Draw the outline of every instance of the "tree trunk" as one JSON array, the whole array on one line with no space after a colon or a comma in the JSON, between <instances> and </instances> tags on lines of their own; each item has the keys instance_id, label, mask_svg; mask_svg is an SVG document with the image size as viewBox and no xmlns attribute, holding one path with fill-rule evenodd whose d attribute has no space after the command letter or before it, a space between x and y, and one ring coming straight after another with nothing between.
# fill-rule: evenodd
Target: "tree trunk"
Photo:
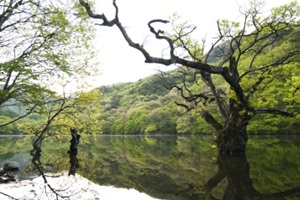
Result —
<instances>
[{"instance_id":1,"label":"tree trunk","mask_svg":"<svg viewBox=\"0 0 300 200\"><path fill-rule=\"evenodd\" d=\"M246 128L248 124L249 119L246 117L240 116L236 118L229 121L223 129L218 130L216 139L218 150L220 153L225 154L245 154L246 148L247 138L248 140Z\"/></svg>"}]
</instances>

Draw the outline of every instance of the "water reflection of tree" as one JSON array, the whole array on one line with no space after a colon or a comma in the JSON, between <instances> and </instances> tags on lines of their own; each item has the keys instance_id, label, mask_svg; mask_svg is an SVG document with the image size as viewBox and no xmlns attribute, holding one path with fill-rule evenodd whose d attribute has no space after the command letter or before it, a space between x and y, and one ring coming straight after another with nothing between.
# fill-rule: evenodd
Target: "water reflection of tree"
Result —
<instances>
[{"instance_id":1,"label":"water reflection of tree","mask_svg":"<svg viewBox=\"0 0 300 200\"><path fill-rule=\"evenodd\" d=\"M33 167L34 165L34 170L37 170L39 174L43 179L44 183L44 192L47 193L47 186L50 190L50 191L54 193L56 197L56 199L61 198L65 199L70 198L70 195L63 195L59 192L63 192L61 191L56 189L51 186L51 183L50 185L47 179L46 172L46 171L43 164L42 163L40 159L41 159L41 149L39 148L35 149L35 147L31 153L32 157L33 155L32 161Z\"/></svg>"},{"instance_id":2,"label":"water reflection of tree","mask_svg":"<svg viewBox=\"0 0 300 200\"><path fill-rule=\"evenodd\" d=\"M74 175L76 174L76 170L79 166L79 160L77 159L78 149L77 147L79 143L80 139L81 136L78 134L78 130L76 128L72 128L70 129L72 138L70 142L70 147L69 152L68 150L70 160L69 162L70 164L69 175Z\"/></svg>"},{"instance_id":3,"label":"water reflection of tree","mask_svg":"<svg viewBox=\"0 0 300 200\"><path fill-rule=\"evenodd\" d=\"M77 154L73 153L71 153L69 154L70 162L69 160L70 164L69 175L75 175L76 173L76 171L79 166L79 161L77 157Z\"/></svg>"},{"instance_id":4,"label":"water reflection of tree","mask_svg":"<svg viewBox=\"0 0 300 200\"><path fill-rule=\"evenodd\" d=\"M47 178L48 177L57 177L61 175L62 174L58 174L50 173L54 171L49 170L49 164L43 163L41 160L42 154L42 150L41 146L33 145L33 148L31 152L32 158L31 162L33 167L31 171L37 172L42 178L44 183L43 193L45 193L48 197L47 192L47 191L52 192L56 198L57 199L67 199L76 194L63 195L67 193L68 193L70 188L68 187L65 188L67 189L56 188L52 187L51 182L50 184ZM77 148L76 146L76 151L68 151L69 155L69 159L70 167L68 176L69 175L74 175L76 174L76 170L79 166L79 162L77 158ZM39 137L35 140L34 144L38 141L39 141L41 145L42 143L45 138L46 137ZM72 139L71 142L70 149L73 148L72 145ZM51 169L53 165L53 163L51 163L50 168ZM70 186L71 188L71 185L74 183L70 183ZM77 145L80 142L76 142Z\"/></svg>"},{"instance_id":5,"label":"water reflection of tree","mask_svg":"<svg viewBox=\"0 0 300 200\"><path fill-rule=\"evenodd\" d=\"M218 166L218 170L216 174L208 180L204 187L204 188L207 193L207 197L210 199L217 199L211 193L214 188L226 177L228 183L225 189L222 199L239 200L246 199L281 199L287 196L295 194L300 192L300 188L293 188L285 191L269 194L264 194L259 192L253 187L251 178L250 177L250 166L248 161L246 155L235 156L225 155L219 155L217 162Z\"/></svg>"}]
</instances>

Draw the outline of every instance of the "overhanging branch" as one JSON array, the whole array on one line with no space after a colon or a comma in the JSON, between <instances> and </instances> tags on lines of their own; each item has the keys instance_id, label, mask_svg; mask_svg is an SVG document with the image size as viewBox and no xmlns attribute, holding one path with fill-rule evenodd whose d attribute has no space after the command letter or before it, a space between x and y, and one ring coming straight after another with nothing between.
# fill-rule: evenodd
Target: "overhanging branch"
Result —
<instances>
[{"instance_id":1,"label":"overhanging branch","mask_svg":"<svg viewBox=\"0 0 300 200\"><path fill-rule=\"evenodd\" d=\"M119 20L118 13L118 8L116 4L116 0L113 0L113 4L116 10L115 16L113 20L108 20L104 14L98 14L94 13L88 3L83 0L79 0L80 4L84 7L88 14L91 18L103 20L102 26L112 26L116 25L122 34L128 45L136 49L142 53L145 58L145 63L151 63L160 64L168 66L168 65L177 64L185 66L194 69L204 71L208 73L214 74L218 74L224 77L224 78L230 85L237 95L240 102L244 107L248 107L246 100L241 87L237 81L237 80L232 77L229 71L228 67L220 67L211 65L198 61L197 62L186 59L181 58L175 55L174 51L173 40L170 38L161 34L164 33L160 30L155 30L151 24L159 22L160 23L168 23L168 21L160 19L151 20L148 24L150 31L154 34L157 39L163 39L167 41L169 45L170 50L170 54L168 59L157 57L151 56L143 46L139 44L134 42L129 36Z\"/></svg>"}]
</instances>

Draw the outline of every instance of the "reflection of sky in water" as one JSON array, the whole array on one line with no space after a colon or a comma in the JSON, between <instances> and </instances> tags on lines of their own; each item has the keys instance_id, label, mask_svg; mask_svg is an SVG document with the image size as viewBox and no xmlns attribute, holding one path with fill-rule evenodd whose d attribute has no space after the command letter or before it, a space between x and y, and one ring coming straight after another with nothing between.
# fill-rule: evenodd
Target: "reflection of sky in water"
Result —
<instances>
[{"instance_id":1,"label":"reflection of sky in water","mask_svg":"<svg viewBox=\"0 0 300 200\"><path fill-rule=\"evenodd\" d=\"M105 200L116 200L120 199L129 200L158 200L151 197L134 189L118 188L111 186L101 186L93 183L87 179L82 177L78 175L74 176L69 176L66 172L61 175L52 177L50 175L46 177L49 184L57 193L63 196L70 196L70 199L75 199L94 200L98 199ZM43 177L38 177L31 181L27 180L21 181L16 183L12 182L8 184L0 184L0 191L8 195L17 199L35 199L37 198L43 200L55 199L57 197L55 195L44 182ZM11 199L10 197L0 194L0 200L7 200Z\"/></svg>"},{"instance_id":2,"label":"reflection of sky in water","mask_svg":"<svg viewBox=\"0 0 300 200\"><path fill-rule=\"evenodd\" d=\"M149 196L144 193L141 193L134 189L117 188L110 186L99 186L99 190L101 194L101 197L100 195L101 200L109 200L116 199L141 200L154 200L156 199Z\"/></svg>"}]
</instances>

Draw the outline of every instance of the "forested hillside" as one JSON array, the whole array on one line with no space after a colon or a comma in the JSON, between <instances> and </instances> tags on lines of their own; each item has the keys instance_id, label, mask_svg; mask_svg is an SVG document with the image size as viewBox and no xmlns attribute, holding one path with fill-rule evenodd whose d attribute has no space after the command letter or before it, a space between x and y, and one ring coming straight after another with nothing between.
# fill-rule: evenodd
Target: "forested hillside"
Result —
<instances>
[{"instance_id":1,"label":"forested hillside","mask_svg":"<svg viewBox=\"0 0 300 200\"><path fill-rule=\"evenodd\" d=\"M177 107L173 102L174 99L178 98L176 93L173 91L168 91L163 85L159 77L155 76L152 76L133 83L123 83L110 86L104 86L99 89L104 94L102 121L103 122L102 126L104 134L128 134L159 133L176 133L176 129L177 121L180 115Z\"/></svg>"},{"instance_id":2,"label":"forested hillside","mask_svg":"<svg viewBox=\"0 0 300 200\"><path fill-rule=\"evenodd\" d=\"M169 90L164 86L160 73L132 83L123 83L107 86L103 86L99 88L104 95L102 117L101 116L103 134L149 134L153 133L170 134L211 134L213 131L199 115L196 111L187 112L184 108L176 105L174 101L181 102L179 91L175 89ZM283 133L295 134L300 131L300 117L298 113L292 118L288 118L280 116L265 116L261 118L258 117L251 121L249 128L249 134L276 134ZM269 88L264 94L269 95L270 101L274 101L274 103L280 103L284 99L272 99L274 94L283 95L287 92L284 87L275 86L270 83ZM178 83L182 80L176 74L180 73L179 70L169 72L168 80ZM192 84L192 77L185 84ZM196 87L203 87L201 84ZM261 103L258 101L252 103Z\"/></svg>"}]
</instances>

